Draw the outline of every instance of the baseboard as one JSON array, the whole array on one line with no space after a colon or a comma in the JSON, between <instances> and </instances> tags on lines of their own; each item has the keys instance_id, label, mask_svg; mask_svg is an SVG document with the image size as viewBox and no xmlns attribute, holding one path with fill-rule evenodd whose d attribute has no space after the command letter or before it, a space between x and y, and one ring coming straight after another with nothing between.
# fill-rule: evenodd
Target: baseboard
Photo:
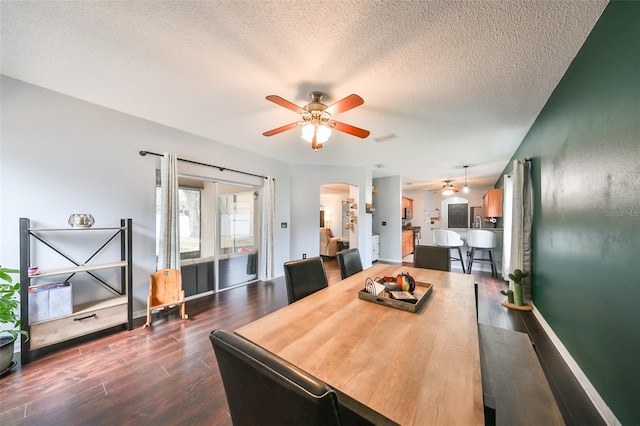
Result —
<instances>
[{"instance_id":1,"label":"baseboard","mask_svg":"<svg viewBox=\"0 0 640 426\"><path fill-rule=\"evenodd\" d=\"M398 259L392 259L384 258L380 257L378 261L379 263L392 264L402 264L402 258Z\"/></svg>"},{"instance_id":2,"label":"baseboard","mask_svg":"<svg viewBox=\"0 0 640 426\"><path fill-rule=\"evenodd\" d=\"M534 315L574 375L584 390L596 409L600 414L607 425L614 426L621 426L621 424L610 409L574 359L542 315L532 302Z\"/></svg>"}]
</instances>

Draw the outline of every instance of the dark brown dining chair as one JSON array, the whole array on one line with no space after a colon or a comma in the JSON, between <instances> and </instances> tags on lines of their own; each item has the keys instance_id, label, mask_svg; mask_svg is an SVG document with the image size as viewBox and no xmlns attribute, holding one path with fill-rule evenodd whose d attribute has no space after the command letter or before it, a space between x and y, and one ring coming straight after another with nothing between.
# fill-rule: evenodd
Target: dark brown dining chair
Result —
<instances>
[{"instance_id":1,"label":"dark brown dining chair","mask_svg":"<svg viewBox=\"0 0 640 426\"><path fill-rule=\"evenodd\" d=\"M337 253L337 257L341 278L344 279L356 273L363 271L363 268L359 251L356 247L352 249L342 250Z\"/></svg>"},{"instance_id":2,"label":"dark brown dining chair","mask_svg":"<svg viewBox=\"0 0 640 426\"><path fill-rule=\"evenodd\" d=\"M447 271L451 271L451 261L449 249L448 247L441 247L420 245L416 245L414 251L413 266L419 268Z\"/></svg>"},{"instance_id":3,"label":"dark brown dining chair","mask_svg":"<svg viewBox=\"0 0 640 426\"><path fill-rule=\"evenodd\" d=\"M233 426L257 425L343 425L341 408L335 391L325 383L303 371L279 357L235 334L218 329L211 332L209 337L214 349L228 404Z\"/></svg>"},{"instance_id":4,"label":"dark brown dining chair","mask_svg":"<svg viewBox=\"0 0 640 426\"><path fill-rule=\"evenodd\" d=\"M324 265L320 256L287 262L284 265L288 302L290 304L322 289L328 286Z\"/></svg>"}]
</instances>

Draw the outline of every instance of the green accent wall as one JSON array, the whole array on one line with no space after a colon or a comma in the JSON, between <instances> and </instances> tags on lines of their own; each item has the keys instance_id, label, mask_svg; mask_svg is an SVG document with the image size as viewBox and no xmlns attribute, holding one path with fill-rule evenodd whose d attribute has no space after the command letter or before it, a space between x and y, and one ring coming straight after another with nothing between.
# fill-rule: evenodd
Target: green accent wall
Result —
<instances>
[{"instance_id":1,"label":"green accent wall","mask_svg":"<svg viewBox=\"0 0 640 426\"><path fill-rule=\"evenodd\" d=\"M531 158L534 199L532 278L533 302L618 419L624 425L640 425L640 2L612 1L607 7L515 154L513 158ZM511 170L511 163L504 172Z\"/></svg>"}]
</instances>

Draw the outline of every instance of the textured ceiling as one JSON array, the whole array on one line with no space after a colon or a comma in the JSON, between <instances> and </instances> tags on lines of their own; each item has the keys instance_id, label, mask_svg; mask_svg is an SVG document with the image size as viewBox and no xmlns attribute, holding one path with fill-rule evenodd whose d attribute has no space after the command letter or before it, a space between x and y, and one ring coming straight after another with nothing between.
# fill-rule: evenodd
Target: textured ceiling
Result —
<instances>
[{"instance_id":1,"label":"textured ceiling","mask_svg":"<svg viewBox=\"0 0 640 426\"><path fill-rule=\"evenodd\" d=\"M214 1L1 1L2 74L94 103L295 164L373 166L373 177L400 175L406 188L436 188L445 178L461 183L467 163L469 184L493 184L575 56L606 5L604 0L480 1L339 0L275 1L244 0ZM312 90L324 91L328 105L354 92L366 101L362 106L336 116L337 120L370 130L372 135L364 140L335 131L324 148L315 153L295 129L267 139L262 132L298 120L295 113L265 100L265 95L276 94L303 107Z\"/></svg>"}]
</instances>

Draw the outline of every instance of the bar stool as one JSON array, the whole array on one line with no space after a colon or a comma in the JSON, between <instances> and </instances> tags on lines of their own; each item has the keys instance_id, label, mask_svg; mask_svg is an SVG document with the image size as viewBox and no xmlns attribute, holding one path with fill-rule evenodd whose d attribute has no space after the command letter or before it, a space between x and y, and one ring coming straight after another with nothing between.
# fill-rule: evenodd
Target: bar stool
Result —
<instances>
[{"instance_id":1,"label":"bar stool","mask_svg":"<svg viewBox=\"0 0 640 426\"><path fill-rule=\"evenodd\" d=\"M434 246L445 247L452 249L457 248L459 258L451 257L451 260L459 260L462 266L463 273L466 273L465 267L462 255L461 248L464 244L464 242L461 238L459 234L453 231L442 229L434 229L433 234Z\"/></svg>"},{"instance_id":2,"label":"bar stool","mask_svg":"<svg viewBox=\"0 0 640 426\"><path fill-rule=\"evenodd\" d=\"M484 230L474 230L469 231L468 245L471 249L467 271L469 273L471 273L474 260L477 261L485 261L490 262L491 265L492 277L497 276L497 270L492 253L492 249L496 247L497 243L496 235L493 232ZM475 258L475 251L487 251L489 255L489 258Z\"/></svg>"}]
</instances>

